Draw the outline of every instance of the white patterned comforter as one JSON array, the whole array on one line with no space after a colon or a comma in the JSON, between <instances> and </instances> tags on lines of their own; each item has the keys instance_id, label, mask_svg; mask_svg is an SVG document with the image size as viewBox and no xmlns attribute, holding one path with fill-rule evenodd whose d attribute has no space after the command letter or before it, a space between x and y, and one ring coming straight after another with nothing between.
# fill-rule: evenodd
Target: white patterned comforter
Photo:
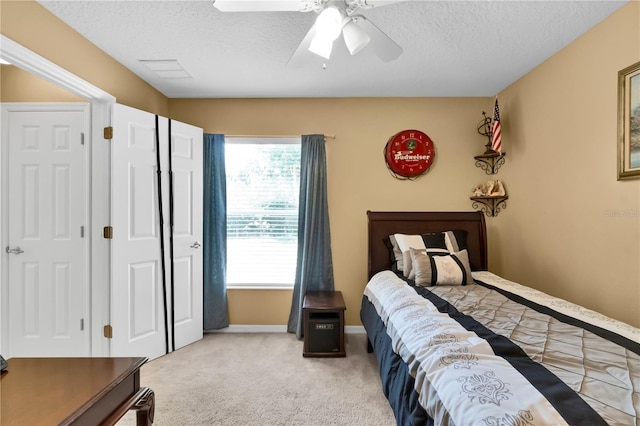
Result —
<instances>
[{"instance_id":1,"label":"white patterned comforter","mask_svg":"<svg viewBox=\"0 0 640 426\"><path fill-rule=\"evenodd\" d=\"M481 285L420 287L421 294L390 271L383 271L372 277L364 292L385 324L395 352L408 364L420 403L438 425L528 425L609 424L640 425L640 355L587 330L577 327L514 301L499 292ZM633 342L640 343L640 330L540 292L508 281L488 272L474 272L474 278L502 290L528 298L543 306L614 332Z\"/></svg>"}]
</instances>

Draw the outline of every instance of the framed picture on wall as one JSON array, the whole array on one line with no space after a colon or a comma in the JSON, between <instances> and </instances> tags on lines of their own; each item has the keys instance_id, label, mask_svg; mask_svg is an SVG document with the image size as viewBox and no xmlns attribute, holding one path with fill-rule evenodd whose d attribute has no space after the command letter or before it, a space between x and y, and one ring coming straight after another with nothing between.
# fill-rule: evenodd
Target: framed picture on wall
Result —
<instances>
[{"instance_id":1,"label":"framed picture on wall","mask_svg":"<svg viewBox=\"0 0 640 426\"><path fill-rule=\"evenodd\" d=\"M636 178L640 178L640 61L618 72L618 180Z\"/></svg>"}]
</instances>

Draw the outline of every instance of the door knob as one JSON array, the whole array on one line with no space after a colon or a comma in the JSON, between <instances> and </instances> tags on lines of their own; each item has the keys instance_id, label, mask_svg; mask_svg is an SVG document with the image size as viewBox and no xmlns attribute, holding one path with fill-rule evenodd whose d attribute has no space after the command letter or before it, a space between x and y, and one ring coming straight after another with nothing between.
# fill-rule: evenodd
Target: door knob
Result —
<instances>
[{"instance_id":1,"label":"door knob","mask_svg":"<svg viewBox=\"0 0 640 426\"><path fill-rule=\"evenodd\" d=\"M192 247L190 248L196 249L200 247L201 246L199 242L197 241L189 247Z\"/></svg>"},{"instance_id":2,"label":"door knob","mask_svg":"<svg viewBox=\"0 0 640 426\"><path fill-rule=\"evenodd\" d=\"M20 254L25 252L18 246L14 247L16 248L10 248L8 245L6 248L6 253L11 254Z\"/></svg>"}]
</instances>

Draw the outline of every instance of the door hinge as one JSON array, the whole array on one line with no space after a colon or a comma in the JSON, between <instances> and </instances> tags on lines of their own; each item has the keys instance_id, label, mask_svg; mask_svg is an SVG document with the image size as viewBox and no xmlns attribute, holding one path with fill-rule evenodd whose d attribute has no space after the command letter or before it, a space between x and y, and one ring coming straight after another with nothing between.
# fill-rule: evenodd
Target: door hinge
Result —
<instances>
[{"instance_id":1,"label":"door hinge","mask_svg":"<svg viewBox=\"0 0 640 426\"><path fill-rule=\"evenodd\" d=\"M109 126L104 128L104 139L108 139L109 140L113 139L113 127Z\"/></svg>"},{"instance_id":2,"label":"door hinge","mask_svg":"<svg viewBox=\"0 0 640 426\"><path fill-rule=\"evenodd\" d=\"M80 229L80 238L84 238L85 234L85 231L84 226L81 226Z\"/></svg>"},{"instance_id":3,"label":"door hinge","mask_svg":"<svg viewBox=\"0 0 640 426\"><path fill-rule=\"evenodd\" d=\"M112 239L113 237L113 230L112 226L105 226L103 229L103 238L106 239Z\"/></svg>"},{"instance_id":4,"label":"door hinge","mask_svg":"<svg viewBox=\"0 0 640 426\"><path fill-rule=\"evenodd\" d=\"M104 328L104 337L107 338L112 338L113 334L112 326L110 325L105 325Z\"/></svg>"},{"instance_id":5,"label":"door hinge","mask_svg":"<svg viewBox=\"0 0 640 426\"><path fill-rule=\"evenodd\" d=\"M80 330L83 331L84 329L84 319L81 319L80 322Z\"/></svg>"}]
</instances>

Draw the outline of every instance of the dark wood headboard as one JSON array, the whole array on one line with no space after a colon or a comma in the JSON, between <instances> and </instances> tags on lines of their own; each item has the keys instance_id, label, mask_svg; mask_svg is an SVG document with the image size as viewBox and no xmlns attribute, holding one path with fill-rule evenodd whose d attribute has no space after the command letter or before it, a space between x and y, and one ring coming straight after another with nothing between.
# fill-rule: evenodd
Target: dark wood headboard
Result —
<instances>
[{"instance_id":1,"label":"dark wood headboard","mask_svg":"<svg viewBox=\"0 0 640 426\"><path fill-rule=\"evenodd\" d=\"M466 230L469 256L472 270L487 270L487 242L485 221L483 212L377 212L367 211L368 221L368 278L383 270L391 269L392 261L386 241L388 236L395 233L414 234L455 230Z\"/></svg>"}]
</instances>

